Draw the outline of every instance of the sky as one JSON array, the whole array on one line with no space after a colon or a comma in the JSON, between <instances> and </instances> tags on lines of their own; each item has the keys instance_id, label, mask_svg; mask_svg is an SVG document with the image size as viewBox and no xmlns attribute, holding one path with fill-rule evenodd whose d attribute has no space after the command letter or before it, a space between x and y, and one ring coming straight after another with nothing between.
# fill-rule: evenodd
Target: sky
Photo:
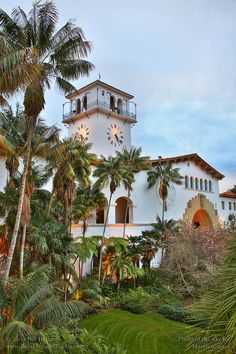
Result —
<instances>
[{"instance_id":1,"label":"sky","mask_svg":"<svg viewBox=\"0 0 236 354\"><path fill-rule=\"evenodd\" d=\"M236 17L236 0L123 0L117 1L107 0L91 1L71 0L55 0L60 18L58 25L60 27L70 18L76 19L76 23L84 30L86 37L93 45L93 50L89 58L96 67L95 71L88 77L73 83L78 88L97 79L100 72L103 81L134 95L138 110L137 123L132 129L133 145L143 148L143 153L154 158L158 156L167 157L195 152L227 177L219 184L222 191L236 185ZM56 124L62 129L62 133L66 135L66 128L61 124L62 106L66 99L52 86L51 91L46 93L46 109L41 115L50 124ZM9 14L15 6L21 6L27 13L31 6L32 0L0 0L0 7Z\"/></svg>"}]
</instances>

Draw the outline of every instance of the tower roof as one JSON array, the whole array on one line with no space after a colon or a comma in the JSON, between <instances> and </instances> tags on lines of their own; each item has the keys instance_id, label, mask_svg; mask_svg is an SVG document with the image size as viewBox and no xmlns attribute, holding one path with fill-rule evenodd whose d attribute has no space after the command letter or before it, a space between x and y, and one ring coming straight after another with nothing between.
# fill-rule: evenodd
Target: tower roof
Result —
<instances>
[{"instance_id":1,"label":"tower roof","mask_svg":"<svg viewBox=\"0 0 236 354\"><path fill-rule=\"evenodd\" d=\"M132 99L135 97L117 88L99 80L97 80L93 82L71 93L66 96L67 99L71 99L75 96L84 92L97 86L103 87L105 89L115 92L124 96L128 99Z\"/></svg>"}]
</instances>

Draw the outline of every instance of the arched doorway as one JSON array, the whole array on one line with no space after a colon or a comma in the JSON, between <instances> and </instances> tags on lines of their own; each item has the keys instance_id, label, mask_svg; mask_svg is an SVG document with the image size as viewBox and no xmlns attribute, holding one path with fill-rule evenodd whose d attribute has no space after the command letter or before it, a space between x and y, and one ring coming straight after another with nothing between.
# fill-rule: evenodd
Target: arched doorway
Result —
<instances>
[{"instance_id":1,"label":"arched doorway","mask_svg":"<svg viewBox=\"0 0 236 354\"><path fill-rule=\"evenodd\" d=\"M216 227L219 225L219 221L218 214L217 210L212 202L208 200L204 194L199 193L199 194L190 200L188 202L185 211L183 215L183 219L186 223L191 224L195 223L195 227L202 226L209 226Z\"/></svg>"},{"instance_id":2,"label":"arched doorway","mask_svg":"<svg viewBox=\"0 0 236 354\"><path fill-rule=\"evenodd\" d=\"M118 223L131 223L132 221L132 201L126 197L121 197L116 200L115 219L117 224ZM128 206L127 215L126 214L126 210L127 206ZM128 205L127 204L128 202Z\"/></svg>"},{"instance_id":3,"label":"arched doorway","mask_svg":"<svg viewBox=\"0 0 236 354\"><path fill-rule=\"evenodd\" d=\"M199 209L195 214L192 221L193 225L197 228L198 227L211 227L212 225L212 223L209 215L205 210L201 209Z\"/></svg>"}]
</instances>

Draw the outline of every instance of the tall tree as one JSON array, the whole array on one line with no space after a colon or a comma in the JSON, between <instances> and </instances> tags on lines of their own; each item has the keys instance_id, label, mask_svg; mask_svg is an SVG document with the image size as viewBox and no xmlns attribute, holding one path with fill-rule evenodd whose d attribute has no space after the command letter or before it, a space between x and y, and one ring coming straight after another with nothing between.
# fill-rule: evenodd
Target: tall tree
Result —
<instances>
[{"instance_id":1,"label":"tall tree","mask_svg":"<svg viewBox=\"0 0 236 354\"><path fill-rule=\"evenodd\" d=\"M41 162L47 158L50 153L52 147L58 139L58 130L55 126L49 127L46 126L43 120L38 119L36 124L31 146L30 162L28 166L28 172L26 181L26 185L22 208L21 223L23 227L20 257L20 276L23 276L24 241L26 233L26 229L30 222L30 198L35 188L35 184L40 185L38 183L45 184L50 175L39 165L39 161ZM9 174L8 180L7 184L9 188L15 188L19 191L20 178L21 174L19 170L19 167L24 155L26 149L27 135L27 118L18 104L14 113L11 107L0 113L0 154L5 160L5 164ZM9 225L5 224L9 232L12 227L9 230Z\"/></svg>"},{"instance_id":2,"label":"tall tree","mask_svg":"<svg viewBox=\"0 0 236 354\"><path fill-rule=\"evenodd\" d=\"M175 184L179 185L182 184L183 175L182 177L179 172L179 168L173 168L171 164L166 164L162 165L160 162L153 170L148 172L148 179L147 177L148 185L148 189L152 188L152 187L157 185L159 181L158 192L162 201L162 221L164 221L165 211L167 211L167 206L168 190L171 184Z\"/></svg>"},{"instance_id":3,"label":"tall tree","mask_svg":"<svg viewBox=\"0 0 236 354\"><path fill-rule=\"evenodd\" d=\"M78 243L78 248L85 252L81 252L81 255L86 255L86 257L83 256L79 257L79 276L81 277L83 274L83 266L85 262L91 254L91 252L88 252L90 244L87 237L85 239L86 230L87 232L88 221L94 214L95 208L105 207L107 201L104 195L99 189L95 189L92 185L85 189L80 184L77 189L77 193L73 205L73 217L78 220L82 222L82 237L79 245ZM97 254L97 249L96 252L92 252ZM98 247L98 242L97 245Z\"/></svg>"},{"instance_id":4,"label":"tall tree","mask_svg":"<svg viewBox=\"0 0 236 354\"><path fill-rule=\"evenodd\" d=\"M15 80L16 72L18 67L14 68L15 62L19 62L23 68L33 67L27 71L32 72L36 66L38 74L33 76L33 80L23 86L24 94L24 103L25 113L28 119L27 146L24 157L24 168L22 176L18 206L15 225L4 272L4 286L6 286L14 253L21 217L25 191L26 178L30 161L31 143L37 119L45 104L45 90L50 88L51 81L55 79L56 84L62 92L68 93L75 89L67 80L73 80L77 79L81 76L86 75L93 69L93 65L89 62L83 59L87 57L91 49L91 45L85 38L83 31L70 20L60 29L56 32L56 27L58 20L58 12L56 7L52 1L47 1L43 3L38 2L33 3L33 7L28 16L20 7L14 9L10 17L4 10L0 10L0 26L2 46L1 50L5 53L0 62L0 73L3 73L3 80L11 82ZM0 79L0 91L3 84ZM9 83L9 91L11 91L11 86Z\"/></svg>"},{"instance_id":5,"label":"tall tree","mask_svg":"<svg viewBox=\"0 0 236 354\"><path fill-rule=\"evenodd\" d=\"M63 218L65 225L69 225L72 214L72 204L76 195L77 182L86 189L90 184L91 162L95 160L95 155L89 152L92 144L86 144L75 138L68 138L59 143L51 152L50 163L55 173L53 179L53 188L52 199L55 195L63 204L64 212Z\"/></svg>"},{"instance_id":6,"label":"tall tree","mask_svg":"<svg viewBox=\"0 0 236 354\"><path fill-rule=\"evenodd\" d=\"M130 173L129 183L124 185L128 192L126 208L125 213L124 225L123 230L123 237L125 237L125 233L127 220L128 213L130 205L130 199L132 188L132 186L135 181L135 179L134 174L135 174L141 171L148 170L152 167L151 166L149 159L151 158L148 156L141 156L141 152L142 152L141 148L131 148L129 151L126 147L125 149L124 147L123 152L118 152L118 155L129 167L130 165L130 169L129 173Z\"/></svg>"},{"instance_id":7,"label":"tall tree","mask_svg":"<svg viewBox=\"0 0 236 354\"><path fill-rule=\"evenodd\" d=\"M85 189L81 184L77 188L76 195L73 206L73 217L79 221L82 221L83 224L82 229L82 236L85 237L85 235L87 228L88 219L89 219L94 216L94 212L98 208L107 206L106 205L107 201L104 194L99 189L95 189L93 186L89 186L89 187Z\"/></svg>"},{"instance_id":8,"label":"tall tree","mask_svg":"<svg viewBox=\"0 0 236 354\"><path fill-rule=\"evenodd\" d=\"M102 254L103 249L105 234L107 226L109 213L111 204L111 200L113 195L116 190L121 184L126 182L129 183L130 177L130 173L129 175L130 170L129 166L126 165L118 155L114 157L110 156L108 158L102 157L102 161L99 162L96 169L94 171L93 176L98 178L94 185L95 188L103 188L109 186L110 193L105 221L104 226L100 247L99 270L98 276L99 282L101 279Z\"/></svg>"}]
</instances>

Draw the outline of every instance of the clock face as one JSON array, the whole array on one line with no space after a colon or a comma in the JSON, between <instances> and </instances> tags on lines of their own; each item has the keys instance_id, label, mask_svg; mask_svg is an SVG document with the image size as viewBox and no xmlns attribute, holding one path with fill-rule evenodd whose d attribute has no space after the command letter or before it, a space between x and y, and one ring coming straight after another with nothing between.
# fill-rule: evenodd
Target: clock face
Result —
<instances>
[{"instance_id":1,"label":"clock face","mask_svg":"<svg viewBox=\"0 0 236 354\"><path fill-rule=\"evenodd\" d=\"M122 145L123 143L123 138L124 140L123 134L119 126L115 124L111 124L108 128L107 131L107 137L111 145L118 146Z\"/></svg>"},{"instance_id":2,"label":"clock face","mask_svg":"<svg viewBox=\"0 0 236 354\"><path fill-rule=\"evenodd\" d=\"M81 124L78 128L78 130L76 134L77 138L78 138L83 142L87 142L88 140L89 133L89 129L85 124Z\"/></svg>"}]
</instances>

